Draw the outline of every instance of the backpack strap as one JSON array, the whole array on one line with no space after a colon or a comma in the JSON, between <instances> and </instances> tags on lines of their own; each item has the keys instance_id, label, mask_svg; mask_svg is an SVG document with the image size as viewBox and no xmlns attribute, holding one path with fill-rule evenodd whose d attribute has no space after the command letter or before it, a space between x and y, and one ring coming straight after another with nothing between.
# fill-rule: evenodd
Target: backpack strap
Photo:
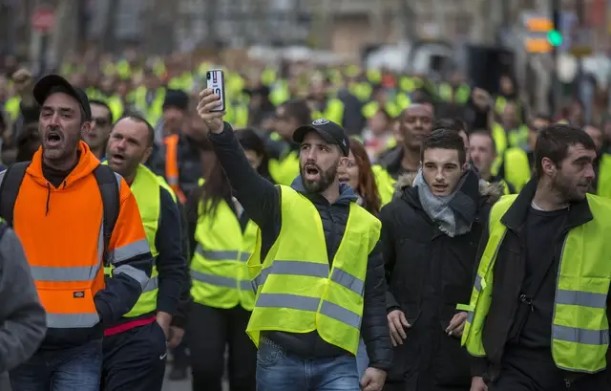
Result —
<instances>
[{"instance_id":1,"label":"backpack strap","mask_svg":"<svg viewBox=\"0 0 611 391\"><path fill-rule=\"evenodd\" d=\"M115 225L118 218L120 206L119 184L121 177L113 172L111 168L105 165L100 164L93 172L99 187L103 205L103 236L104 244L103 257L104 265L108 266L110 264L108 248Z\"/></svg>"},{"instance_id":2,"label":"backpack strap","mask_svg":"<svg viewBox=\"0 0 611 391\"><path fill-rule=\"evenodd\" d=\"M19 162L12 165L5 171L0 188L0 216L5 220L7 225L12 226L13 224L13 217L14 207L20 188L22 182L25 176L27 168L31 162Z\"/></svg>"}]
</instances>

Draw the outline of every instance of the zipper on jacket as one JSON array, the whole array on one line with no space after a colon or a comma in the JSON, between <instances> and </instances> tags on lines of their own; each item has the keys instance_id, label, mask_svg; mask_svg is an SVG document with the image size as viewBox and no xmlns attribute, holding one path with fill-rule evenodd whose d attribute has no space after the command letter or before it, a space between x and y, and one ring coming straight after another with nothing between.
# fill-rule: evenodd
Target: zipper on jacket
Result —
<instances>
[{"instance_id":1,"label":"zipper on jacket","mask_svg":"<svg viewBox=\"0 0 611 391\"><path fill-rule=\"evenodd\" d=\"M51 191L51 186L49 182L47 182L47 192L46 207L45 216L48 216L49 211Z\"/></svg>"},{"instance_id":2,"label":"zipper on jacket","mask_svg":"<svg viewBox=\"0 0 611 391\"><path fill-rule=\"evenodd\" d=\"M571 388L571 381L567 378L565 378L564 381L565 381L565 385L567 389L570 388Z\"/></svg>"}]
</instances>

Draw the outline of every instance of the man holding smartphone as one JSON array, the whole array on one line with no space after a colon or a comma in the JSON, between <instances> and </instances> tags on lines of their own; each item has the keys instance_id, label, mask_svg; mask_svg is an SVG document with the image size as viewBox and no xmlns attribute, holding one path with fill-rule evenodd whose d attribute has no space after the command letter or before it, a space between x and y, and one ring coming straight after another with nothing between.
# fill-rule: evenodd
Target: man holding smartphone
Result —
<instances>
[{"instance_id":1,"label":"man holding smartphone","mask_svg":"<svg viewBox=\"0 0 611 391\"><path fill-rule=\"evenodd\" d=\"M249 262L257 288L256 304L246 331L258 347L257 388L271 391L333 389L344 390L359 390L359 383L355 356L362 330L370 362L360 382L362 389L368 391L380 391L392 362L392 351L386 322L384 264L378 246L380 222L355 203L357 197L348 186L340 185L337 176L338 165L345 163L348 152L348 139L343 129L331 121L320 119L298 128L292 137L300 146L300 176L289 186L275 186L258 176L249 164L229 124L222 122L224 113L216 111L220 99L208 88L201 93L198 111L210 132L209 136L218 158L229 178L237 198L260 228L258 244Z\"/></svg>"}]
</instances>

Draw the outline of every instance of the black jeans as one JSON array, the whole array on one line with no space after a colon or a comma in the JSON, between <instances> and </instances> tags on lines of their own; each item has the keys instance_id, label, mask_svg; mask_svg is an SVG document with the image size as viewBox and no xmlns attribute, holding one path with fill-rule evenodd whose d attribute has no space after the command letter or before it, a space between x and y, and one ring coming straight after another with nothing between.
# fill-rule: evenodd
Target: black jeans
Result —
<instances>
[{"instance_id":1,"label":"black jeans","mask_svg":"<svg viewBox=\"0 0 611 391\"><path fill-rule=\"evenodd\" d=\"M189 314L186 332L188 336L188 345L190 352L193 381L193 391L221 391L225 362L224 358L226 347L229 348L228 366L230 391L256 391L256 348L245 332L248 321L251 313L238 306L231 309L218 309L194 303Z\"/></svg>"},{"instance_id":2,"label":"black jeans","mask_svg":"<svg viewBox=\"0 0 611 391\"><path fill-rule=\"evenodd\" d=\"M497 380L489 385L489 391L559 391L563 390L578 391L597 391L610 390L611 386L608 382L607 371L591 375L584 375L572 380L567 385L566 379L568 374L558 369L554 363L549 349L533 350L518 348L508 348L503 358L502 368Z\"/></svg>"},{"instance_id":3,"label":"black jeans","mask_svg":"<svg viewBox=\"0 0 611 391\"><path fill-rule=\"evenodd\" d=\"M162 387L166 361L166 339L163 331L156 321L148 325L134 328L125 332L104 338L104 357L101 389L105 391L124 390L160 391Z\"/></svg>"}]
</instances>

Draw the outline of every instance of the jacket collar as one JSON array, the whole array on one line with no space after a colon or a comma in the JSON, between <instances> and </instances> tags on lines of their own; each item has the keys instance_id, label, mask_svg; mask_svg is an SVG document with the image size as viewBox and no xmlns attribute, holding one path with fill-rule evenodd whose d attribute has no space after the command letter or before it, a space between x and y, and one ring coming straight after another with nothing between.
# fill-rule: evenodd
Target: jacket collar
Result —
<instances>
[{"instance_id":1,"label":"jacket collar","mask_svg":"<svg viewBox=\"0 0 611 391\"><path fill-rule=\"evenodd\" d=\"M537 179L533 177L522 190L514 202L500 220L506 227L515 231L519 231L526 219L532 201L536 192L537 184ZM580 201L572 202L569 205L569 212L566 225L566 229L570 229L584 224L594 219L586 198Z\"/></svg>"},{"instance_id":2,"label":"jacket collar","mask_svg":"<svg viewBox=\"0 0 611 391\"><path fill-rule=\"evenodd\" d=\"M392 177L396 179L398 175L401 170L401 164L403 157L404 152L402 146L397 146L387 152L386 155L379 159L378 164L382 166Z\"/></svg>"}]
</instances>

